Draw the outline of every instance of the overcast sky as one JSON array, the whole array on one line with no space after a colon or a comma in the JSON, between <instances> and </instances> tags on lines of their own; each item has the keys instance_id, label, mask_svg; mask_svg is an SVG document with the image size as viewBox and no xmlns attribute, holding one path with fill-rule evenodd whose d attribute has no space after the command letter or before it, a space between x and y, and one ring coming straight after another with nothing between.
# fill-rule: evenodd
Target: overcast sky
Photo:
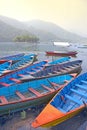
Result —
<instances>
[{"instance_id":1,"label":"overcast sky","mask_svg":"<svg viewBox=\"0 0 87 130\"><path fill-rule=\"evenodd\" d=\"M87 36L87 0L0 0L0 15L6 16L9 17L14 18L21 21L28 21L36 19L38 19L46 21L55 23L60 26L70 31L72 31L81 35L86 36Z\"/></svg>"}]
</instances>

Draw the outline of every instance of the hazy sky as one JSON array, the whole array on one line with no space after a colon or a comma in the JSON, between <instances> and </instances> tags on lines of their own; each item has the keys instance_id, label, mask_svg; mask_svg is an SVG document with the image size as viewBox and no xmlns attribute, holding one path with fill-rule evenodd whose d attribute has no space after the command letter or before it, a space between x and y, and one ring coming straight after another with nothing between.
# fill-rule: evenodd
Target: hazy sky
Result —
<instances>
[{"instance_id":1,"label":"hazy sky","mask_svg":"<svg viewBox=\"0 0 87 130\"><path fill-rule=\"evenodd\" d=\"M14 18L18 20L25 21L29 21L34 19L38 19L46 21L55 23L60 26L68 30L72 31L76 33L83 34L81 35L87 36L87 4L87 0L0 0L0 15L3 15L9 17Z\"/></svg>"}]
</instances>

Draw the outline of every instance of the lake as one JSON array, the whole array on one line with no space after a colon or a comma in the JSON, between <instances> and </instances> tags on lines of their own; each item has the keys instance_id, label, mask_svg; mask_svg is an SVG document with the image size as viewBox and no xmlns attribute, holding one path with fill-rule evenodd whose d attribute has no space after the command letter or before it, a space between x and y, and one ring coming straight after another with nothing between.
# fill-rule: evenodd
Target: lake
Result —
<instances>
[{"instance_id":1,"label":"lake","mask_svg":"<svg viewBox=\"0 0 87 130\"><path fill-rule=\"evenodd\" d=\"M71 46L67 48L60 47L60 48L57 46L55 46L51 43L37 43L39 44L35 43L34 44L30 43L21 43L7 42L3 42L1 43L0 44L0 56L5 56L13 54L17 54L22 52L27 53L34 53L38 55L38 60L40 61L45 59L49 59L47 60L51 61L58 58L59 57L49 57L45 56L45 51L58 50L58 51L63 50L69 50L67 51L73 50L71 51L76 50L78 53L76 58L71 58L74 59L78 59L83 60L82 67L82 72L80 73L83 73L87 71L87 59L86 61L87 55L87 48L83 48L79 47L83 45L79 44L76 44L76 43ZM3 126L0 126L0 129L3 130L33 130L35 129L31 128L31 125L30 125L32 121L36 116L39 112L37 111L36 113L34 112L29 111L27 114L28 115L26 120L21 120L20 115L19 117L19 113L18 115L13 117L12 119L7 121ZM35 130L79 130L83 129L81 130L87 130L85 129L87 124L86 122L87 118L87 116L83 116L85 115L81 112L80 114L62 123L61 124L51 128L47 129L38 128ZM85 123L85 127L84 125Z\"/></svg>"}]
</instances>

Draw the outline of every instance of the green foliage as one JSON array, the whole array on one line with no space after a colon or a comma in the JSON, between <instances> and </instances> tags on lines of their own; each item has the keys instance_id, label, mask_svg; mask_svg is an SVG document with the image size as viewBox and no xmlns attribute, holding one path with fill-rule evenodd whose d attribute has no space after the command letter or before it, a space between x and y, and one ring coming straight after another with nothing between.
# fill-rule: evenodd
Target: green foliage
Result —
<instances>
[{"instance_id":1,"label":"green foliage","mask_svg":"<svg viewBox=\"0 0 87 130\"><path fill-rule=\"evenodd\" d=\"M18 36L14 38L14 41L17 42L32 42L32 43L40 41L38 40L40 39L33 35L20 35L22 36Z\"/></svg>"}]
</instances>

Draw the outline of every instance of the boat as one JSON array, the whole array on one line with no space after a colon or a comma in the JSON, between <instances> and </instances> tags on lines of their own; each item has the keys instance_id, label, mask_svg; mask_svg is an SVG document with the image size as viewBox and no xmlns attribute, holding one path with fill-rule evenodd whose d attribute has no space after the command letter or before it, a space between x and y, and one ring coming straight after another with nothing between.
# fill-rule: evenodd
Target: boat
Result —
<instances>
[{"instance_id":1,"label":"boat","mask_svg":"<svg viewBox=\"0 0 87 130\"><path fill-rule=\"evenodd\" d=\"M86 108L87 110L87 73L83 73L85 74L82 74L77 77L72 81L68 84L56 94L53 98L47 105L43 110L36 118L33 122L32 125L35 128L40 126L43 127L51 127L57 125L70 118L74 116L80 112L84 109Z\"/></svg>"},{"instance_id":2,"label":"boat","mask_svg":"<svg viewBox=\"0 0 87 130\"><path fill-rule=\"evenodd\" d=\"M30 65L34 63L33 62L37 61L36 60L36 55L35 54L31 54L23 56L23 58L20 58L22 59L17 62L13 64L5 71L4 72L1 76L5 75L12 72L13 71L15 71L22 68L26 68L25 67Z\"/></svg>"},{"instance_id":3,"label":"boat","mask_svg":"<svg viewBox=\"0 0 87 130\"><path fill-rule=\"evenodd\" d=\"M30 76L30 74L38 72L44 69L46 68L44 67L47 67L53 64L53 66L55 62L55 64L58 63L65 62L69 60L71 58L69 57L64 57L59 59L52 61L54 62L48 62L48 60L41 61L33 63L34 64L28 65L28 66L23 68L23 66L21 69L17 69L17 70L11 72L11 70L9 74L3 73L3 74L0 78L0 87L9 86L15 83L19 83L23 82L19 79L21 79L21 77L28 75L28 77L32 80L33 80L33 76Z\"/></svg>"},{"instance_id":4,"label":"boat","mask_svg":"<svg viewBox=\"0 0 87 130\"><path fill-rule=\"evenodd\" d=\"M68 51L64 52L60 51L46 51L46 55L49 56L69 56L76 57L77 52L75 51Z\"/></svg>"},{"instance_id":5,"label":"boat","mask_svg":"<svg viewBox=\"0 0 87 130\"><path fill-rule=\"evenodd\" d=\"M34 54L28 54L24 56L21 58L22 59L12 65L9 69L10 70L14 70L24 67L33 63L36 57L36 55Z\"/></svg>"},{"instance_id":6,"label":"boat","mask_svg":"<svg viewBox=\"0 0 87 130\"><path fill-rule=\"evenodd\" d=\"M59 76L49 77L51 78L46 78L35 80L34 80L27 82L19 84L15 84L7 87L0 87L0 116L4 115L5 114L9 114L13 112L18 112L16 111L24 110L28 108L36 107L36 106L41 104L46 103L62 88L77 76L77 73L72 73L74 74L68 74Z\"/></svg>"},{"instance_id":7,"label":"boat","mask_svg":"<svg viewBox=\"0 0 87 130\"><path fill-rule=\"evenodd\" d=\"M0 77L0 87L4 87L9 86L16 83L20 83L21 82L20 79L22 75L25 75L33 72L34 73L38 71L42 71L40 70L44 69L45 65L49 62L46 60L42 61L36 62L23 68L13 71L5 75L3 74L4 75Z\"/></svg>"},{"instance_id":8,"label":"boat","mask_svg":"<svg viewBox=\"0 0 87 130\"><path fill-rule=\"evenodd\" d=\"M44 69L38 72L33 73L35 72L33 72L26 75L21 75L21 79L20 77L21 82L25 82L26 80L26 82L33 79L34 80L35 79L44 78L42 77L46 78L51 77L57 75L61 75L69 73L77 73L75 72L80 73L82 69L81 68L82 60L75 60L73 61L69 61L64 63L48 66L50 67L47 67Z\"/></svg>"},{"instance_id":9,"label":"boat","mask_svg":"<svg viewBox=\"0 0 87 130\"><path fill-rule=\"evenodd\" d=\"M12 63L14 63L20 60L25 54L26 53L20 53L18 54L12 55L1 57L0 56L0 60L12 60Z\"/></svg>"},{"instance_id":10,"label":"boat","mask_svg":"<svg viewBox=\"0 0 87 130\"><path fill-rule=\"evenodd\" d=\"M0 77L4 72L5 71L10 68L10 67L12 63L11 59L10 61L2 60L0 62Z\"/></svg>"},{"instance_id":11,"label":"boat","mask_svg":"<svg viewBox=\"0 0 87 130\"><path fill-rule=\"evenodd\" d=\"M50 62L48 62L48 66L57 64L66 62L70 60L72 58L68 56L69 57L62 57Z\"/></svg>"}]
</instances>

